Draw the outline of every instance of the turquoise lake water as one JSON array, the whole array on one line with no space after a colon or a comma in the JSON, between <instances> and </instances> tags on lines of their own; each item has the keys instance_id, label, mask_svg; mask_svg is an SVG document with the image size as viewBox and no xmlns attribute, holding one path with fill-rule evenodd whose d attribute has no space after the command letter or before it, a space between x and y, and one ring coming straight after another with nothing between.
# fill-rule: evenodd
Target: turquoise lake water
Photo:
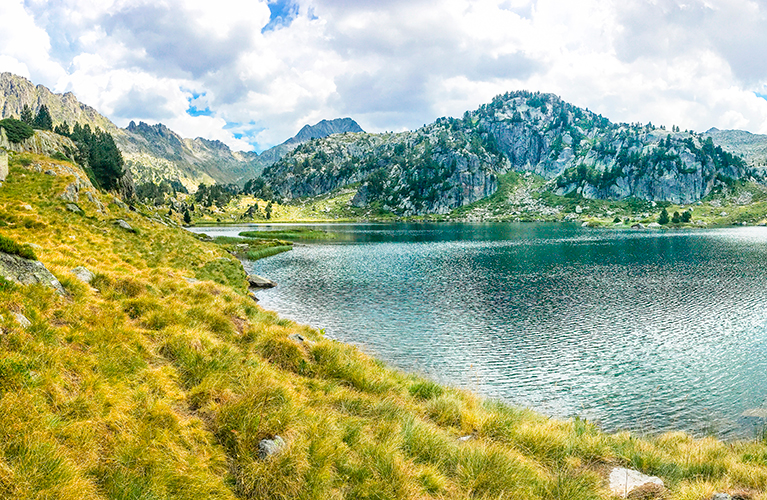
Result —
<instances>
[{"instance_id":1,"label":"turquoise lake water","mask_svg":"<svg viewBox=\"0 0 767 500\"><path fill-rule=\"evenodd\" d=\"M767 402L767 228L743 228L685 231L598 230L559 224L410 224L366 225L311 225L339 235L335 242L298 245L292 251L255 262L244 262L247 270L278 282L278 288L257 292L262 306L296 321L324 329L328 337L350 343L396 367L556 417L579 416L597 422L605 430L627 429L642 432L678 430L729 437L751 437L762 422L740 416L743 411L762 406ZM198 228L209 235L234 235L244 228Z\"/></svg>"}]
</instances>

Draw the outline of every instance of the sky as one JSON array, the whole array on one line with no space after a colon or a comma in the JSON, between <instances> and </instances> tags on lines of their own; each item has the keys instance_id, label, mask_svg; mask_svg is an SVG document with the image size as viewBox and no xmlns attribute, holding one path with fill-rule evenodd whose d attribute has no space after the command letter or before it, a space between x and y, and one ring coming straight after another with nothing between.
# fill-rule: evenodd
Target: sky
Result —
<instances>
[{"instance_id":1,"label":"sky","mask_svg":"<svg viewBox=\"0 0 767 500\"><path fill-rule=\"evenodd\" d=\"M165 124L183 136L222 140L233 149L260 151L288 139L304 125L326 119L351 117L369 132L412 130L443 116L459 116L490 101L497 94L515 90L551 92L576 105L595 111L615 122L646 122L702 132L712 127L767 133L767 0L181 0L1 0L0 5L0 71L10 71L57 92L70 91L123 128L132 120Z\"/></svg>"}]
</instances>

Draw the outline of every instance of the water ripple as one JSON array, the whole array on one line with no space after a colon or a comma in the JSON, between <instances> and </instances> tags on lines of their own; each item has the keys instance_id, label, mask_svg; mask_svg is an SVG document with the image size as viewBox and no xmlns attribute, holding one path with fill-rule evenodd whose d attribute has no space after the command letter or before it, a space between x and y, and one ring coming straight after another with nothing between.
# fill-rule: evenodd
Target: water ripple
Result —
<instances>
[{"instance_id":1,"label":"water ripple","mask_svg":"<svg viewBox=\"0 0 767 500\"><path fill-rule=\"evenodd\" d=\"M322 229L339 231L341 244L314 244L250 264L250 270L279 282L278 288L258 293L262 306L299 321L326 329L329 336L356 345L398 367L559 417L578 415L594 420L608 430L623 429L652 432L680 428L697 434L714 433L724 437L747 436L754 428L738 415L767 401L767 317L763 306L767 301L767 230L746 228L686 232L630 231L598 231L558 225L480 224L476 225L326 226Z\"/></svg>"}]
</instances>

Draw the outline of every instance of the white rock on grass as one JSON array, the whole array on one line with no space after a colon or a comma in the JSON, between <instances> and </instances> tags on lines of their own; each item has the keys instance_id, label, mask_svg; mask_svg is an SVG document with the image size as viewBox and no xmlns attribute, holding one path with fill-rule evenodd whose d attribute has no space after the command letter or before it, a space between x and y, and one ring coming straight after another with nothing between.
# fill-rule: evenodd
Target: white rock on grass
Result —
<instances>
[{"instance_id":1,"label":"white rock on grass","mask_svg":"<svg viewBox=\"0 0 767 500\"><path fill-rule=\"evenodd\" d=\"M71 270L71 273L74 274L77 279L85 283L89 283L95 278L95 274L91 271L83 266L79 266Z\"/></svg>"},{"instance_id":2,"label":"white rock on grass","mask_svg":"<svg viewBox=\"0 0 767 500\"><path fill-rule=\"evenodd\" d=\"M665 486L663 482L659 477L645 475L638 471L620 467L612 468L609 479L610 483L610 489L612 493L623 498L627 497L629 493L636 489L649 484L653 484L661 487Z\"/></svg>"},{"instance_id":3,"label":"white rock on grass","mask_svg":"<svg viewBox=\"0 0 767 500\"><path fill-rule=\"evenodd\" d=\"M22 314L20 313L13 313L14 317L21 327L25 329L30 327L32 325L31 321Z\"/></svg>"},{"instance_id":4,"label":"white rock on grass","mask_svg":"<svg viewBox=\"0 0 767 500\"><path fill-rule=\"evenodd\" d=\"M280 452L285 446L285 441L279 436L275 436L274 439L264 439L259 442L259 457L262 461L270 456Z\"/></svg>"}]
</instances>

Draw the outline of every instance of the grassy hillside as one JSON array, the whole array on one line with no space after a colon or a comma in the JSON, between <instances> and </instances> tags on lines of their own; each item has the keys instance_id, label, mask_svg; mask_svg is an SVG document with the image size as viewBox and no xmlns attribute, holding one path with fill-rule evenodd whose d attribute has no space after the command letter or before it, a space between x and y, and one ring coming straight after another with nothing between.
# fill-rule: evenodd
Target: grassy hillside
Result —
<instances>
[{"instance_id":1,"label":"grassy hillside","mask_svg":"<svg viewBox=\"0 0 767 500\"><path fill-rule=\"evenodd\" d=\"M745 498L767 500L767 447L763 442L722 443L712 438L694 439L680 432L642 440L626 433L607 435L583 420L559 421L490 401L390 369L352 347L323 338L322 334L265 311L247 297L242 266L220 247L110 203L111 196L102 195L103 211L91 202L79 203L85 214L70 212L58 196L73 179L34 172L34 163L48 169L53 160L33 156L26 168L17 156L12 159L9 179L0 188L0 234L20 244L33 243L36 256L58 277L69 295L63 297L44 287L0 284L0 498L31 499L343 499L467 498L498 499L609 499L604 479L611 465L626 465L663 478L667 485L666 499L709 499L714 492L741 492ZM259 459L259 441L279 435L286 443L281 453ZM81 264L97 274L90 286L79 281L70 271ZM124 218L136 231L127 231L113 222ZM25 315L32 326L20 325L15 312ZM309 342L288 338L298 333Z\"/></svg>"}]
</instances>

